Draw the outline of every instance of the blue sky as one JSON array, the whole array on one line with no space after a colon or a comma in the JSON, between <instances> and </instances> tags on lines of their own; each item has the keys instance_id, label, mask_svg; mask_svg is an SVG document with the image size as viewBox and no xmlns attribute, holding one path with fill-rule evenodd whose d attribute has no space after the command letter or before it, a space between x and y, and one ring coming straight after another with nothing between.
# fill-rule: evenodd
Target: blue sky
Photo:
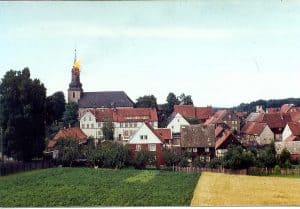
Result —
<instances>
[{"instance_id":1,"label":"blue sky","mask_svg":"<svg viewBox=\"0 0 300 209\"><path fill-rule=\"evenodd\" d=\"M141 95L154 94L160 103L164 103L168 92L191 94L195 105L202 106L210 105L228 107L259 99L299 97L300 61L300 2L295 0L251 1L228 0L224 1L208 1L158 1L84 2L0 2L0 78L10 69L20 70L27 66L31 69L32 76L40 79L46 86L48 95L60 90L66 93L71 77L70 73L74 57L74 48L77 48L77 56L82 63L81 80L85 91L124 90L134 100Z\"/></svg>"}]
</instances>

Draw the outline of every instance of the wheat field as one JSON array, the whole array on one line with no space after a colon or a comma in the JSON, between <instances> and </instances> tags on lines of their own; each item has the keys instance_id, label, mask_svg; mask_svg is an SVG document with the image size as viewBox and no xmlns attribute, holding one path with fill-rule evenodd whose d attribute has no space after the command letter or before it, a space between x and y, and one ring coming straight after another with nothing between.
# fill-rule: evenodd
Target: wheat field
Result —
<instances>
[{"instance_id":1,"label":"wheat field","mask_svg":"<svg viewBox=\"0 0 300 209\"><path fill-rule=\"evenodd\" d=\"M240 175L234 175L204 172L199 179L191 202L191 206L300 206L300 179L281 177L264 177Z\"/></svg>"}]
</instances>

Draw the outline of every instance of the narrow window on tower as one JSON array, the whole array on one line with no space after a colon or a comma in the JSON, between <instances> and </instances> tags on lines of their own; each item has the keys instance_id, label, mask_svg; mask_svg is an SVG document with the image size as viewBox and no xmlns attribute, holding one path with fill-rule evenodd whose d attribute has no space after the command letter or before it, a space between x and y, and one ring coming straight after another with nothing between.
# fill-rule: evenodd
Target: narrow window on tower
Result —
<instances>
[{"instance_id":1,"label":"narrow window on tower","mask_svg":"<svg viewBox=\"0 0 300 209\"><path fill-rule=\"evenodd\" d=\"M75 92L73 92L73 98L75 98Z\"/></svg>"}]
</instances>

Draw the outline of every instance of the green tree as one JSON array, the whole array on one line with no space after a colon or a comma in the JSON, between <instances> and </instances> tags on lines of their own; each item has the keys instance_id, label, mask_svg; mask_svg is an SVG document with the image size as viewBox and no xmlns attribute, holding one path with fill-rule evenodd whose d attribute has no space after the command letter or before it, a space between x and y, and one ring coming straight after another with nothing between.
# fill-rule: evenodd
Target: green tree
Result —
<instances>
[{"instance_id":1,"label":"green tree","mask_svg":"<svg viewBox=\"0 0 300 209\"><path fill-rule=\"evenodd\" d=\"M290 161L291 155L289 151L285 148L281 151L281 152L279 156L279 159L280 167L284 168L288 168L292 166L291 165Z\"/></svg>"},{"instance_id":2,"label":"green tree","mask_svg":"<svg viewBox=\"0 0 300 209\"><path fill-rule=\"evenodd\" d=\"M74 102L69 102L71 103L66 104L65 111L63 114L63 119L62 117L63 122L66 127L70 125L70 126L74 126L77 122L78 124L78 104Z\"/></svg>"},{"instance_id":3,"label":"green tree","mask_svg":"<svg viewBox=\"0 0 300 209\"><path fill-rule=\"evenodd\" d=\"M153 95L146 95L142 97L140 97L138 98L136 103L136 107L149 108L157 108L157 100L155 96Z\"/></svg>"},{"instance_id":4,"label":"green tree","mask_svg":"<svg viewBox=\"0 0 300 209\"><path fill-rule=\"evenodd\" d=\"M276 156L276 152L274 143L273 143L269 145L264 149L260 150L257 153L256 165L260 167L271 168L273 168L277 163Z\"/></svg>"},{"instance_id":5,"label":"green tree","mask_svg":"<svg viewBox=\"0 0 300 209\"><path fill-rule=\"evenodd\" d=\"M255 159L253 153L250 151L244 151L242 147L241 146L231 145L228 148L228 150L224 155L222 163L225 168L234 169L243 169L248 168L253 165Z\"/></svg>"},{"instance_id":6,"label":"green tree","mask_svg":"<svg viewBox=\"0 0 300 209\"><path fill-rule=\"evenodd\" d=\"M112 121L107 121L103 123L102 131L104 140L114 140L114 125Z\"/></svg>"},{"instance_id":7,"label":"green tree","mask_svg":"<svg viewBox=\"0 0 300 209\"><path fill-rule=\"evenodd\" d=\"M192 100L191 95L185 95L183 92L178 98L181 104L186 105L193 105L193 101Z\"/></svg>"},{"instance_id":8,"label":"green tree","mask_svg":"<svg viewBox=\"0 0 300 209\"><path fill-rule=\"evenodd\" d=\"M0 125L3 131L3 148L5 154L19 160L29 161L34 158L41 157L44 149L45 125L46 120L45 115L46 110L45 106L46 100L46 90L43 84L37 79L30 79L30 69L26 68L21 71L17 71L11 70L6 73L2 79L0 86Z\"/></svg>"},{"instance_id":9,"label":"green tree","mask_svg":"<svg viewBox=\"0 0 300 209\"><path fill-rule=\"evenodd\" d=\"M137 152L133 160L133 164L135 168L139 169L143 169L144 168L148 165L153 165L155 162L154 154L149 151L142 149L141 151Z\"/></svg>"},{"instance_id":10,"label":"green tree","mask_svg":"<svg viewBox=\"0 0 300 209\"><path fill-rule=\"evenodd\" d=\"M176 153L176 152L169 149L167 149L163 151L164 161L165 159L165 164L168 166L173 166L178 165L178 164L180 161L180 154Z\"/></svg>"},{"instance_id":11,"label":"green tree","mask_svg":"<svg viewBox=\"0 0 300 209\"><path fill-rule=\"evenodd\" d=\"M58 150L58 161L62 163L63 165L67 165L72 166L72 164L75 160L80 158L82 154L81 151L80 146L77 140L72 138L66 138L62 139L59 139L58 138L56 147Z\"/></svg>"},{"instance_id":12,"label":"green tree","mask_svg":"<svg viewBox=\"0 0 300 209\"><path fill-rule=\"evenodd\" d=\"M47 117L47 124L51 125L52 124L55 122L61 121L63 116L63 114L65 111L65 106L66 104L64 94L63 92L59 91L60 92L56 92L52 95L47 97L46 103Z\"/></svg>"}]
</instances>

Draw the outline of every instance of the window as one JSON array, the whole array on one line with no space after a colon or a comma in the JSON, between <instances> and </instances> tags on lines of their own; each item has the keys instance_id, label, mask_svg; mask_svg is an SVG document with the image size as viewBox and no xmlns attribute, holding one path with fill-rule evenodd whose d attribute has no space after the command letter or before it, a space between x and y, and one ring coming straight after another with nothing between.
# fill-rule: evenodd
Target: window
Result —
<instances>
[{"instance_id":1,"label":"window","mask_svg":"<svg viewBox=\"0 0 300 209\"><path fill-rule=\"evenodd\" d=\"M119 137L119 141L121 141L122 137L122 135L120 133L118 139Z\"/></svg>"},{"instance_id":2,"label":"window","mask_svg":"<svg viewBox=\"0 0 300 209\"><path fill-rule=\"evenodd\" d=\"M75 92L73 92L73 98L75 98Z\"/></svg>"},{"instance_id":3,"label":"window","mask_svg":"<svg viewBox=\"0 0 300 209\"><path fill-rule=\"evenodd\" d=\"M144 135L144 139L147 139L147 135Z\"/></svg>"},{"instance_id":4,"label":"window","mask_svg":"<svg viewBox=\"0 0 300 209\"><path fill-rule=\"evenodd\" d=\"M205 148L205 152L209 152L209 148Z\"/></svg>"},{"instance_id":5,"label":"window","mask_svg":"<svg viewBox=\"0 0 300 209\"><path fill-rule=\"evenodd\" d=\"M131 128L132 127L132 123L129 123L129 127Z\"/></svg>"},{"instance_id":6,"label":"window","mask_svg":"<svg viewBox=\"0 0 300 209\"><path fill-rule=\"evenodd\" d=\"M102 135L101 131L98 131L98 135L101 136Z\"/></svg>"},{"instance_id":7,"label":"window","mask_svg":"<svg viewBox=\"0 0 300 209\"><path fill-rule=\"evenodd\" d=\"M148 147L149 151L156 151L156 144L149 144Z\"/></svg>"},{"instance_id":8,"label":"window","mask_svg":"<svg viewBox=\"0 0 300 209\"><path fill-rule=\"evenodd\" d=\"M136 145L136 151L140 151L141 149L141 145L137 144L139 145Z\"/></svg>"},{"instance_id":9,"label":"window","mask_svg":"<svg viewBox=\"0 0 300 209\"><path fill-rule=\"evenodd\" d=\"M127 136L128 136L128 130L125 130L124 135Z\"/></svg>"},{"instance_id":10,"label":"window","mask_svg":"<svg viewBox=\"0 0 300 209\"><path fill-rule=\"evenodd\" d=\"M87 130L89 128L89 124L87 124Z\"/></svg>"},{"instance_id":11,"label":"window","mask_svg":"<svg viewBox=\"0 0 300 209\"><path fill-rule=\"evenodd\" d=\"M91 128L94 128L94 124L91 124Z\"/></svg>"},{"instance_id":12,"label":"window","mask_svg":"<svg viewBox=\"0 0 300 209\"><path fill-rule=\"evenodd\" d=\"M89 116L89 121L91 121L91 116Z\"/></svg>"},{"instance_id":13,"label":"window","mask_svg":"<svg viewBox=\"0 0 300 209\"><path fill-rule=\"evenodd\" d=\"M140 139L142 140L143 139L143 135L140 135Z\"/></svg>"},{"instance_id":14,"label":"window","mask_svg":"<svg viewBox=\"0 0 300 209\"><path fill-rule=\"evenodd\" d=\"M197 148L193 148L193 152L196 153L197 152Z\"/></svg>"},{"instance_id":15,"label":"window","mask_svg":"<svg viewBox=\"0 0 300 209\"><path fill-rule=\"evenodd\" d=\"M128 127L128 123L125 123L125 127Z\"/></svg>"},{"instance_id":16,"label":"window","mask_svg":"<svg viewBox=\"0 0 300 209\"><path fill-rule=\"evenodd\" d=\"M83 121L86 121L86 117L82 118L85 120Z\"/></svg>"},{"instance_id":17,"label":"window","mask_svg":"<svg viewBox=\"0 0 300 209\"><path fill-rule=\"evenodd\" d=\"M137 127L137 123L134 123L134 127Z\"/></svg>"},{"instance_id":18,"label":"window","mask_svg":"<svg viewBox=\"0 0 300 209\"><path fill-rule=\"evenodd\" d=\"M82 124L82 129L85 129L85 124Z\"/></svg>"},{"instance_id":19,"label":"window","mask_svg":"<svg viewBox=\"0 0 300 209\"><path fill-rule=\"evenodd\" d=\"M140 135L140 139L142 140L145 139L146 140L147 139L147 135Z\"/></svg>"},{"instance_id":20,"label":"window","mask_svg":"<svg viewBox=\"0 0 300 209\"><path fill-rule=\"evenodd\" d=\"M123 123L120 123L120 127L122 128L123 127Z\"/></svg>"},{"instance_id":21,"label":"window","mask_svg":"<svg viewBox=\"0 0 300 209\"><path fill-rule=\"evenodd\" d=\"M99 122L98 125L99 129L101 126L101 122Z\"/></svg>"}]
</instances>

